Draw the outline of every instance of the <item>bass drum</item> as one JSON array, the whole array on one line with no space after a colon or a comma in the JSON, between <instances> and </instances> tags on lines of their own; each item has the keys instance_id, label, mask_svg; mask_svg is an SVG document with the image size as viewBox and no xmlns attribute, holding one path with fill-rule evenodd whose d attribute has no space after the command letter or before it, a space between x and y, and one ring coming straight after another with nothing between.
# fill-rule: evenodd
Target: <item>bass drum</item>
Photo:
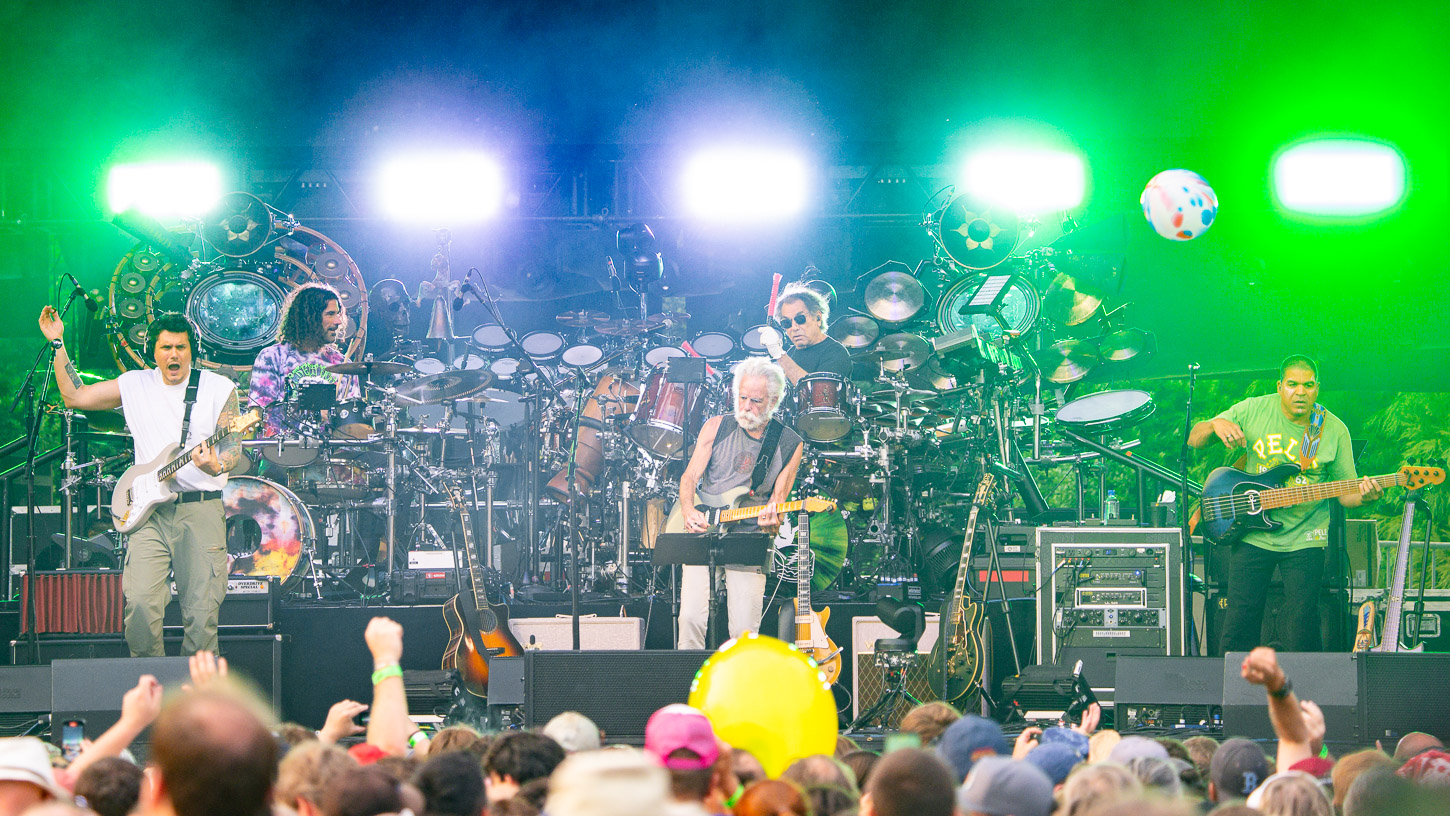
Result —
<instances>
[{"instance_id":1,"label":"bass drum","mask_svg":"<svg viewBox=\"0 0 1450 816\"><path fill-rule=\"evenodd\" d=\"M575 489L580 496L587 496L591 492L594 482L604 470L604 454L599 434L604 428L606 419L635 412L640 388L612 374L605 374L598 381L579 418L575 478ZM567 501L569 492L567 463L546 485L546 492L558 500Z\"/></svg>"},{"instance_id":2,"label":"bass drum","mask_svg":"<svg viewBox=\"0 0 1450 816\"><path fill-rule=\"evenodd\" d=\"M227 552L234 559L231 574L256 577L267 576L281 578L284 589L289 588L308 570L308 559L317 538L311 514L298 496L286 487L265 479L247 476L232 476L222 492L226 521Z\"/></svg>"}]
</instances>

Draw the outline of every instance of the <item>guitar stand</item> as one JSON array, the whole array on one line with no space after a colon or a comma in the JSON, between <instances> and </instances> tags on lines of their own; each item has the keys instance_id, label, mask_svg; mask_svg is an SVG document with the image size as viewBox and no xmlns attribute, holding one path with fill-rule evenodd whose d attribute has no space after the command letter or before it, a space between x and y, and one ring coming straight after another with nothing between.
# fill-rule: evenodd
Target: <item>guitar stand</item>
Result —
<instances>
[{"instance_id":1,"label":"guitar stand","mask_svg":"<svg viewBox=\"0 0 1450 816\"><path fill-rule=\"evenodd\" d=\"M885 679L887 687L880 699L853 721L842 733L846 735L868 728L879 718L879 728L890 728L889 719L903 700L914 707L923 703L906 689L906 674L918 658L913 646L906 651L882 651L878 649L875 653L875 664L885 669Z\"/></svg>"}]
</instances>

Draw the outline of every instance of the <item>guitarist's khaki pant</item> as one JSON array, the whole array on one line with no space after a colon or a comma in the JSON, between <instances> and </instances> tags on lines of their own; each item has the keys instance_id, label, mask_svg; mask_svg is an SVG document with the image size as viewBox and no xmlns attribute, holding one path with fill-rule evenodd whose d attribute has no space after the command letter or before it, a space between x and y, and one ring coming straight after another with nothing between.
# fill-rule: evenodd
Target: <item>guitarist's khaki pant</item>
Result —
<instances>
[{"instance_id":1,"label":"guitarist's khaki pant","mask_svg":"<svg viewBox=\"0 0 1450 816\"><path fill-rule=\"evenodd\" d=\"M763 612L763 604L766 575L759 570L740 570L717 567L725 573L729 634L732 639L748 632L758 631ZM704 649L709 606L709 594L712 590L708 576L709 566L683 566L680 590L680 604L678 649Z\"/></svg>"},{"instance_id":2,"label":"guitarist's khaki pant","mask_svg":"<svg viewBox=\"0 0 1450 816\"><path fill-rule=\"evenodd\" d=\"M125 601L124 632L132 657L164 656L163 615L171 596L168 578L174 572L184 631L182 654L189 655L203 649L214 651L218 648L218 615L226 592L227 560L224 510L220 499L182 504L176 503L161 505L128 539L123 581Z\"/></svg>"}]
</instances>

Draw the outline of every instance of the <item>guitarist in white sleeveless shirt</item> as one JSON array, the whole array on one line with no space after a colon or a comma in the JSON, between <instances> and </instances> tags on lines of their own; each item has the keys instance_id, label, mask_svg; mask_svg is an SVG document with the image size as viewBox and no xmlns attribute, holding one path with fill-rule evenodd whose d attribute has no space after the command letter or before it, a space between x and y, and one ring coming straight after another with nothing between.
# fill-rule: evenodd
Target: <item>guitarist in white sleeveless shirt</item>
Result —
<instances>
[{"instance_id":1,"label":"guitarist in white sleeveless shirt","mask_svg":"<svg viewBox=\"0 0 1450 816\"><path fill-rule=\"evenodd\" d=\"M147 350L157 367L126 372L116 379L85 384L64 350L64 326L53 308L47 305L40 315L40 328L56 349L54 365L58 388L67 407L83 410L122 410L134 441L136 463L148 463L169 445L202 443L192 452L191 463L178 470L173 483L180 496L177 502L162 504L128 537L123 582L125 601L124 633L132 656L163 656L162 617L171 597L167 578L174 572L185 630L183 654L218 649L218 610L225 595L228 572L224 512L220 492L227 482L226 473L238 463L241 449L233 436L211 448L203 440L239 414L237 393L230 379L209 371L200 371L197 391L190 415L185 440L181 439L185 398L192 372L195 331L187 318L178 314L163 314L148 326Z\"/></svg>"},{"instance_id":2,"label":"guitarist in white sleeveless shirt","mask_svg":"<svg viewBox=\"0 0 1450 816\"><path fill-rule=\"evenodd\" d=\"M721 506L726 491L749 485L768 427L783 395L787 377L779 365L755 356L734 366L735 413L706 420L680 484L680 500L686 532L699 533L709 529L705 515L695 508L699 504ZM756 520L763 531L774 534L782 523L774 505L787 499L802 457L802 440L792 429L781 426L774 453L761 484L770 486L770 495L759 500L763 507ZM707 566L683 566L680 592L679 649L705 649L709 597L712 581ZM759 568L747 569L725 568L729 633L732 638L758 629L763 610L765 576Z\"/></svg>"},{"instance_id":3,"label":"guitarist in white sleeveless shirt","mask_svg":"<svg viewBox=\"0 0 1450 816\"><path fill-rule=\"evenodd\" d=\"M1288 651L1317 651L1321 650L1319 602L1330 511L1325 501L1272 511L1283 527L1274 531L1254 530L1230 545L1227 605L1221 641L1224 651L1248 651L1260 645L1262 622L1269 582L1277 565L1284 584L1284 649ZM1230 449L1245 448L1245 471L1255 475L1288 462L1297 463L1303 472L1293 480L1301 485L1357 477L1349 433L1343 421L1327 411L1322 412L1317 432L1312 428L1320 385L1315 361L1304 355L1292 355L1283 361L1276 394L1244 399L1212 419L1197 423L1190 431L1189 446L1202 449L1217 439ZM1363 478L1358 492L1337 498L1346 509L1379 499L1383 489L1370 478ZM1305 456L1306 441L1312 450Z\"/></svg>"}]
</instances>

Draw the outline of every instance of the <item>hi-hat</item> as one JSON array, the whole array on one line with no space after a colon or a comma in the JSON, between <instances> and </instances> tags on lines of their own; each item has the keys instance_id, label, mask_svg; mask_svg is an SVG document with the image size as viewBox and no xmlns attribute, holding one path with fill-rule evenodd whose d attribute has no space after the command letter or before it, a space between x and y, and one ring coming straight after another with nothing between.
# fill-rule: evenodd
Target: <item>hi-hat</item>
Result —
<instances>
[{"instance_id":1,"label":"hi-hat","mask_svg":"<svg viewBox=\"0 0 1450 816\"><path fill-rule=\"evenodd\" d=\"M582 310L566 311L556 315L556 321L563 325L578 328L587 328L596 326L609 320L608 316L605 312L594 310L580 309Z\"/></svg>"},{"instance_id":2,"label":"hi-hat","mask_svg":"<svg viewBox=\"0 0 1450 816\"><path fill-rule=\"evenodd\" d=\"M336 364L326 367L326 371L340 375L355 375L367 378L375 376L382 377L390 377L400 375L414 371L413 367L402 363L387 361L371 361L367 362L349 362Z\"/></svg>"},{"instance_id":3,"label":"hi-hat","mask_svg":"<svg viewBox=\"0 0 1450 816\"><path fill-rule=\"evenodd\" d=\"M1067 339L1055 343L1050 347L1034 354L1034 358L1045 379L1055 383L1064 384L1075 382L1085 377L1100 361L1096 340Z\"/></svg>"},{"instance_id":4,"label":"hi-hat","mask_svg":"<svg viewBox=\"0 0 1450 816\"><path fill-rule=\"evenodd\" d=\"M399 396L416 403L429 404L462 399L473 395L486 388L494 378L490 370L481 368L464 370L446 371L423 377L399 386L396 391Z\"/></svg>"},{"instance_id":5,"label":"hi-hat","mask_svg":"<svg viewBox=\"0 0 1450 816\"><path fill-rule=\"evenodd\" d=\"M874 353L881 354L883 367L892 371L901 371L914 369L923 364L931 357L932 353L929 343L918 335L906 333L897 333L881 338L878 342ZM897 359L883 359L888 353Z\"/></svg>"}]
</instances>

